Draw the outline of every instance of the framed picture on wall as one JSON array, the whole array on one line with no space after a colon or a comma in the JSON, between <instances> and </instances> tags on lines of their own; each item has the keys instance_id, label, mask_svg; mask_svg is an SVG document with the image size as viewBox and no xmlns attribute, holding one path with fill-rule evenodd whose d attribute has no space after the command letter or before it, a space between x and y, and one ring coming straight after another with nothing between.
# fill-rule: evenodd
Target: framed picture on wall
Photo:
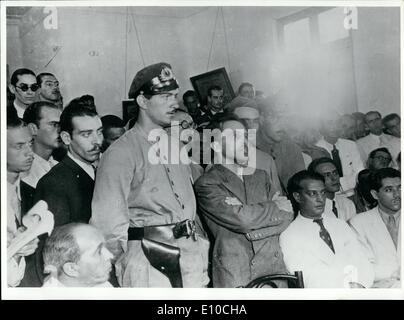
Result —
<instances>
[{"instance_id":1,"label":"framed picture on wall","mask_svg":"<svg viewBox=\"0 0 404 320\"><path fill-rule=\"evenodd\" d=\"M136 122L138 116L139 110L138 106L135 104L134 100L123 100L122 103L122 118L125 124L131 119L134 118Z\"/></svg>"},{"instance_id":2,"label":"framed picture on wall","mask_svg":"<svg viewBox=\"0 0 404 320\"><path fill-rule=\"evenodd\" d=\"M217 85L223 88L224 92L224 105L230 102L235 96L235 94L229 78L225 68L224 67L194 76L190 78L193 87L199 98L202 105L206 105L207 101L207 92L209 87L213 85Z\"/></svg>"}]
</instances>

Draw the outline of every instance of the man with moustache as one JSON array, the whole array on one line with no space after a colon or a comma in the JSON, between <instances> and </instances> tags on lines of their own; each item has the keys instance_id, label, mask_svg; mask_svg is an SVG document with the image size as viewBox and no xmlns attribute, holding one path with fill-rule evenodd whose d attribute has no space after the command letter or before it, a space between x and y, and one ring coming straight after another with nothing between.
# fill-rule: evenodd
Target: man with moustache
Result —
<instances>
[{"instance_id":1,"label":"man with moustache","mask_svg":"<svg viewBox=\"0 0 404 320\"><path fill-rule=\"evenodd\" d=\"M16 116L7 115L7 210L5 214L7 214L7 245L11 244L14 238L20 233L24 231L22 220L23 215L33 206L33 189L21 180L21 174L29 170L32 164L34 157L32 149L33 139L29 129L23 121ZM34 286L36 282L35 268L33 268L34 254L38 245L38 239L34 239L18 251L12 258L7 261L7 284L12 287L19 286Z\"/></svg>"},{"instance_id":2,"label":"man with moustache","mask_svg":"<svg viewBox=\"0 0 404 320\"><path fill-rule=\"evenodd\" d=\"M370 187L372 195L379 203L376 207L353 218L349 222L356 233L358 238L375 270L375 287L401 287L401 185L401 177L400 172L392 168L381 168L370 174Z\"/></svg>"},{"instance_id":3,"label":"man with moustache","mask_svg":"<svg viewBox=\"0 0 404 320\"><path fill-rule=\"evenodd\" d=\"M50 102L40 101L32 104L25 110L23 118L24 121L28 126L34 138L33 150L34 152L34 160L31 168L22 180L35 189L38 182L52 167L58 163L52 156L53 151L61 147L62 143L60 137L60 119L61 111L56 105Z\"/></svg>"},{"instance_id":4,"label":"man with moustache","mask_svg":"<svg viewBox=\"0 0 404 320\"><path fill-rule=\"evenodd\" d=\"M313 160L308 167L308 171L317 173L323 176L325 181L326 200L325 209L325 214L334 217L347 221L352 217L356 216L356 211L355 204L349 199L337 193L339 192L341 186L340 183L340 178L335 164L333 160L327 157L324 157Z\"/></svg>"},{"instance_id":5,"label":"man with moustache","mask_svg":"<svg viewBox=\"0 0 404 320\"><path fill-rule=\"evenodd\" d=\"M203 129L208 125L215 114L223 112L224 104L224 92L223 88L218 85L213 85L208 88L207 93L207 105L202 108L202 115L196 121L198 125L198 129Z\"/></svg>"},{"instance_id":6,"label":"man with moustache","mask_svg":"<svg viewBox=\"0 0 404 320\"><path fill-rule=\"evenodd\" d=\"M46 101L56 104L61 111L63 108L63 100L60 91L59 86L59 82L55 76L51 73L40 73L36 78L37 82L40 87L38 97L40 101Z\"/></svg>"},{"instance_id":7,"label":"man with moustache","mask_svg":"<svg viewBox=\"0 0 404 320\"><path fill-rule=\"evenodd\" d=\"M102 126L101 120L96 112L84 106L71 104L63 110L60 119L60 136L63 142L68 147L68 152L66 156L44 176L38 182L35 195L36 200L45 200L48 204L49 210L54 214L55 226L73 222L83 222L88 223L91 216L91 202L94 188L95 172L94 164L99 160L101 147L103 141Z\"/></svg>"},{"instance_id":8,"label":"man with moustache","mask_svg":"<svg viewBox=\"0 0 404 320\"><path fill-rule=\"evenodd\" d=\"M374 271L356 237L354 233L344 221L328 215L324 213L326 196L326 189L322 175L304 170L293 175L288 184L288 191L291 196L298 214L296 218L280 236L280 246L282 250L286 266L289 272L302 271L306 288L356 288L369 287L373 284L374 276Z\"/></svg>"},{"instance_id":9,"label":"man with moustache","mask_svg":"<svg viewBox=\"0 0 404 320\"><path fill-rule=\"evenodd\" d=\"M14 108L16 111L19 118L22 119L24 112L28 106L36 100L37 96L37 90L39 89L39 85L37 83L36 77L34 72L26 68L16 69L12 75L10 81L9 90L14 94L15 98L13 104L10 108Z\"/></svg>"},{"instance_id":10,"label":"man with moustache","mask_svg":"<svg viewBox=\"0 0 404 320\"><path fill-rule=\"evenodd\" d=\"M199 208L213 237L212 277L213 287L230 287L245 286L253 279L268 274L282 273L286 271L279 245L279 235L293 219L292 207L289 200L274 193L268 174L262 170L249 167L249 156L245 154L249 147L246 138L245 127L237 117L233 115L222 114L214 117L209 128L219 130L222 134L219 139L212 142L212 147L215 152L217 161L203 176L196 181L195 187Z\"/></svg>"},{"instance_id":11,"label":"man with moustache","mask_svg":"<svg viewBox=\"0 0 404 320\"><path fill-rule=\"evenodd\" d=\"M137 73L132 82L129 92L129 98L133 99L139 108L139 116L134 126L109 147L108 151L102 156L97 173L97 177L92 204L92 217L90 223L100 229L106 238L108 249L113 253L118 283L123 287L203 287L208 284L207 269L208 242L195 233L195 223L196 205L188 164L172 163L165 153L167 133L164 129L170 126L176 110L179 106L177 98L179 87L169 64L162 62L145 67Z\"/></svg>"}]
</instances>

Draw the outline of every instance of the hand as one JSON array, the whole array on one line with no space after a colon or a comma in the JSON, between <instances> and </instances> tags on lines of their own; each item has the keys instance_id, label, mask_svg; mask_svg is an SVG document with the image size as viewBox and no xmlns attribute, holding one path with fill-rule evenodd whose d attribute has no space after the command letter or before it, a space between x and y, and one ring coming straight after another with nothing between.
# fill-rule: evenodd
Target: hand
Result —
<instances>
[{"instance_id":1,"label":"hand","mask_svg":"<svg viewBox=\"0 0 404 320\"><path fill-rule=\"evenodd\" d=\"M236 198L234 197L226 197L225 199L225 203L229 205L235 206L239 206L243 204Z\"/></svg>"},{"instance_id":2,"label":"hand","mask_svg":"<svg viewBox=\"0 0 404 320\"><path fill-rule=\"evenodd\" d=\"M28 256L34 253L38 246L39 240L40 239L36 238L32 240L20 249L16 254L18 256Z\"/></svg>"},{"instance_id":3,"label":"hand","mask_svg":"<svg viewBox=\"0 0 404 320\"><path fill-rule=\"evenodd\" d=\"M276 192L273 197L272 200L277 205L280 210L289 212L293 213L293 208L291 203L285 196L281 196L280 197L279 192Z\"/></svg>"}]
</instances>

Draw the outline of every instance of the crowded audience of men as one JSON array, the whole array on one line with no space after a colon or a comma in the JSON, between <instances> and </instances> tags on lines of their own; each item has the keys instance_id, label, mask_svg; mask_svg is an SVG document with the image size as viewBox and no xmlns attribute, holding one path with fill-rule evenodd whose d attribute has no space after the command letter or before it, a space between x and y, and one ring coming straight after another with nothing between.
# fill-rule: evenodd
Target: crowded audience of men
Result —
<instances>
[{"instance_id":1,"label":"crowded audience of men","mask_svg":"<svg viewBox=\"0 0 404 320\"><path fill-rule=\"evenodd\" d=\"M135 74L128 93L139 113L130 126L114 114L99 115L92 94L80 95L64 105L57 77L49 72L36 73L26 68L16 70L11 76L9 88L14 97L7 107L7 247L12 247L26 229L23 218L38 201L43 200L53 216L54 226L52 233L40 235L18 250L7 262L7 281L9 287L103 287L228 288L245 287L256 278L272 274L292 274L301 270L305 288L393 288L401 286L401 177L400 173L401 143L400 116L394 112L383 116L376 108L366 113L339 114L330 111L319 123L297 128L299 122L262 93L258 95L252 83L242 82L235 97L228 102L228 93L220 84L211 83L203 93L189 90L184 93L182 105L177 97L181 89L171 64L162 62L144 67ZM276 287L287 287L287 283L277 279Z\"/></svg>"}]
</instances>

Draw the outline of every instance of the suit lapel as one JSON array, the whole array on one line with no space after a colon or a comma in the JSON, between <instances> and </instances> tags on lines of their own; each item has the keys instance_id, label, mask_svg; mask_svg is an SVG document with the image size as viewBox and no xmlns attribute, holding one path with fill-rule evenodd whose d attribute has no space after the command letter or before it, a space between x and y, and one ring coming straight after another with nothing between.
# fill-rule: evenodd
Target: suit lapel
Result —
<instances>
[{"instance_id":1,"label":"suit lapel","mask_svg":"<svg viewBox=\"0 0 404 320\"><path fill-rule=\"evenodd\" d=\"M378 211L378 207L376 207L375 209L374 207L372 214L374 218L373 221L373 227L375 231L374 235L378 237L378 241L382 247L383 246L386 250L393 250L397 255L398 253L399 248L401 251L401 248L399 244L396 248L389 232L383 220ZM399 235L401 232L400 231L399 229ZM401 230L401 225L400 228Z\"/></svg>"},{"instance_id":2,"label":"suit lapel","mask_svg":"<svg viewBox=\"0 0 404 320\"><path fill-rule=\"evenodd\" d=\"M90 180L93 182L95 181L88 175L86 171L82 169L79 165L68 156L65 156L63 160L61 162L66 166L70 168L73 172L73 173L77 178L86 180L86 181Z\"/></svg>"},{"instance_id":3,"label":"suit lapel","mask_svg":"<svg viewBox=\"0 0 404 320\"><path fill-rule=\"evenodd\" d=\"M35 189L23 181L21 180L20 184L21 200L21 216L25 215L32 207L34 203L34 195Z\"/></svg>"},{"instance_id":4,"label":"suit lapel","mask_svg":"<svg viewBox=\"0 0 404 320\"><path fill-rule=\"evenodd\" d=\"M224 187L238 198L242 203L246 203L246 193L245 189L244 182L232 172L221 165L217 165L216 168L218 172L221 177L222 183Z\"/></svg>"}]
</instances>

